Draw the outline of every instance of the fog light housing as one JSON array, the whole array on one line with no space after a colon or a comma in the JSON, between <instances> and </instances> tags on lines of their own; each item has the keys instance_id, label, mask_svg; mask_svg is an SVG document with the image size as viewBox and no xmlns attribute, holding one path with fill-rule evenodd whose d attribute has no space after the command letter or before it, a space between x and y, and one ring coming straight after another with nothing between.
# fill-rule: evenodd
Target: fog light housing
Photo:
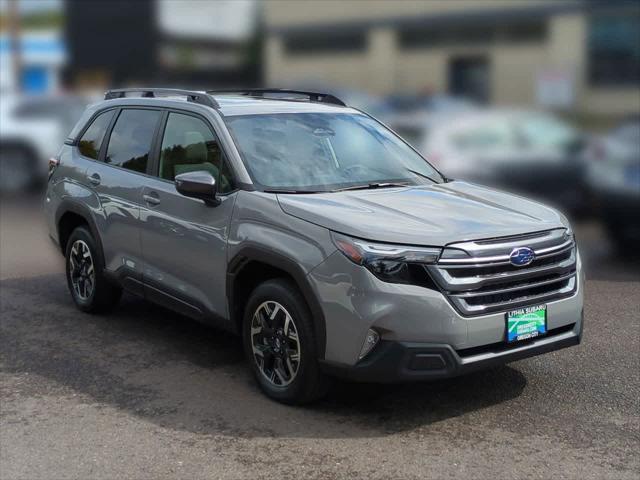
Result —
<instances>
[{"instance_id":1,"label":"fog light housing","mask_svg":"<svg viewBox=\"0 0 640 480\"><path fill-rule=\"evenodd\" d=\"M371 352L378 342L380 338L379 334L373 329L369 329L366 336L362 347L359 356L359 360L365 357L369 353Z\"/></svg>"}]
</instances>

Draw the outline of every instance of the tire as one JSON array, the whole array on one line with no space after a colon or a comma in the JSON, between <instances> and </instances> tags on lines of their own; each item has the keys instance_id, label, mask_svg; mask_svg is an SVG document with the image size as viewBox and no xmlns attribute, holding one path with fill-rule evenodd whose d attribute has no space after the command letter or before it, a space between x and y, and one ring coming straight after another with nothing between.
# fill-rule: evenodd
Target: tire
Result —
<instances>
[{"instance_id":1,"label":"tire","mask_svg":"<svg viewBox=\"0 0 640 480\"><path fill-rule=\"evenodd\" d=\"M272 279L261 284L251 293L245 309L243 321L243 343L248 363L262 391L270 398L286 404L302 404L311 402L323 396L328 388L328 379L320 370L317 358L317 351L311 314L303 297L293 282L286 279Z\"/></svg>"},{"instance_id":2,"label":"tire","mask_svg":"<svg viewBox=\"0 0 640 480\"><path fill-rule=\"evenodd\" d=\"M122 290L108 281L104 274L104 270L101 260L100 252L92 235L86 227L81 226L76 228L71 234L66 245L65 264L67 283L72 298L77 308L84 312L91 313L97 313L109 311L116 305L121 296Z\"/></svg>"}]
</instances>

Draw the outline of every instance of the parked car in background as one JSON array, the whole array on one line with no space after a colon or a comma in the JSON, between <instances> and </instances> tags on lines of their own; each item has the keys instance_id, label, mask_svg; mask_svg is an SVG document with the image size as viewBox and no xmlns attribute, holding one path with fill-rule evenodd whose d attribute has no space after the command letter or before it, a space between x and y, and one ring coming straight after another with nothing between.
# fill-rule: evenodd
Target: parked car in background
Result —
<instances>
[{"instance_id":1,"label":"parked car in background","mask_svg":"<svg viewBox=\"0 0 640 480\"><path fill-rule=\"evenodd\" d=\"M382 117L389 111L385 98L357 89L327 85L315 82L298 82L290 87L298 90L311 91L321 91L340 99L352 107L363 111L378 118Z\"/></svg>"},{"instance_id":2,"label":"parked car in background","mask_svg":"<svg viewBox=\"0 0 640 480\"><path fill-rule=\"evenodd\" d=\"M587 184L596 202L597 208L602 221L617 246L621 248L640 243L640 115L629 118L607 134L593 139L585 154L587 167Z\"/></svg>"},{"instance_id":3,"label":"parked car in background","mask_svg":"<svg viewBox=\"0 0 640 480\"><path fill-rule=\"evenodd\" d=\"M56 154L66 135L81 115L87 103L83 98L76 96L24 96L3 94L0 100L0 192L14 192L24 190L44 182L46 178L49 158Z\"/></svg>"},{"instance_id":4,"label":"parked car in background","mask_svg":"<svg viewBox=\"0 0 640 480\"><path fill-rule=\"evenodd\" d=\"M443 94L411 94L404 93L390 95L386 97L380 109L383 116L400 113L413 115L423 113L455 113L478 109L480 105L470 100L465 98Z\"/></svg>"},{"instance_id":5,"label":"parked car in background","mask_svg":"<svg viewBox=\"0 0 640 480\"><path fill-rule=\"evenodd\" d=\"M387 120L387 124L423 154L449 177L502 188L548 202L570 213L576 213L582 210L587 203L584 188L584 168L581 158L584 142L584 138L580 132L551 114L525 110L469 109L464 111L431 114L422 112L395 115Z\"/></svg>"}]
</instances>

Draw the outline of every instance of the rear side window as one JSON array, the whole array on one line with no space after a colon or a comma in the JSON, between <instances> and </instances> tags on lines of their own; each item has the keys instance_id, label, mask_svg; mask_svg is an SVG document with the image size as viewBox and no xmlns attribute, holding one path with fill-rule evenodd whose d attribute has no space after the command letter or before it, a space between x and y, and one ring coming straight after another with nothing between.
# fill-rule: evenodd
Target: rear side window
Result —
<instances>
[{"instance_id":1,"label":"rear side window","mask_svg":"<svg viewBox=\"0 0 640 480\"><path fill-rule=\"evenodd\" d=\"M102 142L115 110L111 110L98 115L94 120L89 128L85 132L79 142L78 147L81 154L86 157L94 159L98 159L99 154Z\"/></svg>"},{"instance_id":2,"label":"rear side window","mask_svg":"<svg viewBox=\"0 0 640 480\"><path fill-rule=\"evenodd\" d=\"M223 155L219 143L210 128L201 120L192 116L174 113L169 113L161 147L160 159L159 176L164 179L173 181L176 175L183 173L195 171L207 171L216 179L219 192L224 193L233 190L230 174L224 166Z\"/></svg>"},{"instance_id":3,"label":"rear side window","mask_svg":"<svg viewBox=\"0 0 640 480\"><path fill-rule=\"evenodd\" d=\"M153 110L144 110L126 109L121 111L111 133L105 159L105 163L142 173L146 173L153 137L161 112Z\"/></svg>"}]
</instances>

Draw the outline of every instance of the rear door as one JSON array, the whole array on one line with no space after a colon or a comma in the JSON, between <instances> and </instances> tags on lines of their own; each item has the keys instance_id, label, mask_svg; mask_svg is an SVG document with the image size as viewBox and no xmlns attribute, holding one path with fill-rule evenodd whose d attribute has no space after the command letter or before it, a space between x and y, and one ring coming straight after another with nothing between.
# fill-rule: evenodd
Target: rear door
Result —
<instances>
[{"instance_id":1,"label":"rear door","mask_svg":"<svg viewBox=\"0 0 640 480\"><path fill-rule=\"evenodd\" d=\"M96 213L96 221L102 242L106 268L118 275L129 289L141 292L142 262L140 246L140 231L139 226L142 186L145 182L150 164L151 149L162 114L162 110L138 108L124 108L116 111L111 122L111 126L98 155L98 160L89 163L86 173L88 183L100 199ZM78 147L95 156L89 144L83 144L82 139Z\"/></svg>"},{"instance_id":2,"label":"rear door","mask_svg":"<svg viewBox=\"0 0 640 480\"><path fill-rule=\"evenodd\" d=\"M165 114L164 128L158 142L159 153L154 171L156 177L147 180L141 192L143 203L141 210L141 243L145 263L144 272L145 294L148 298L189 315L197 317L212 313L219 317L227 318L227 307L225 285L227 258L226 250L229 225L236 195L233 181L218 138L208 121L202 117L187 112L171 111ZM208 206L203 201L183 196L176 191L174 177L179 174L193 171L207 171L216 178L220 203L216 206Z\"/></svg>"}]
</instances>

